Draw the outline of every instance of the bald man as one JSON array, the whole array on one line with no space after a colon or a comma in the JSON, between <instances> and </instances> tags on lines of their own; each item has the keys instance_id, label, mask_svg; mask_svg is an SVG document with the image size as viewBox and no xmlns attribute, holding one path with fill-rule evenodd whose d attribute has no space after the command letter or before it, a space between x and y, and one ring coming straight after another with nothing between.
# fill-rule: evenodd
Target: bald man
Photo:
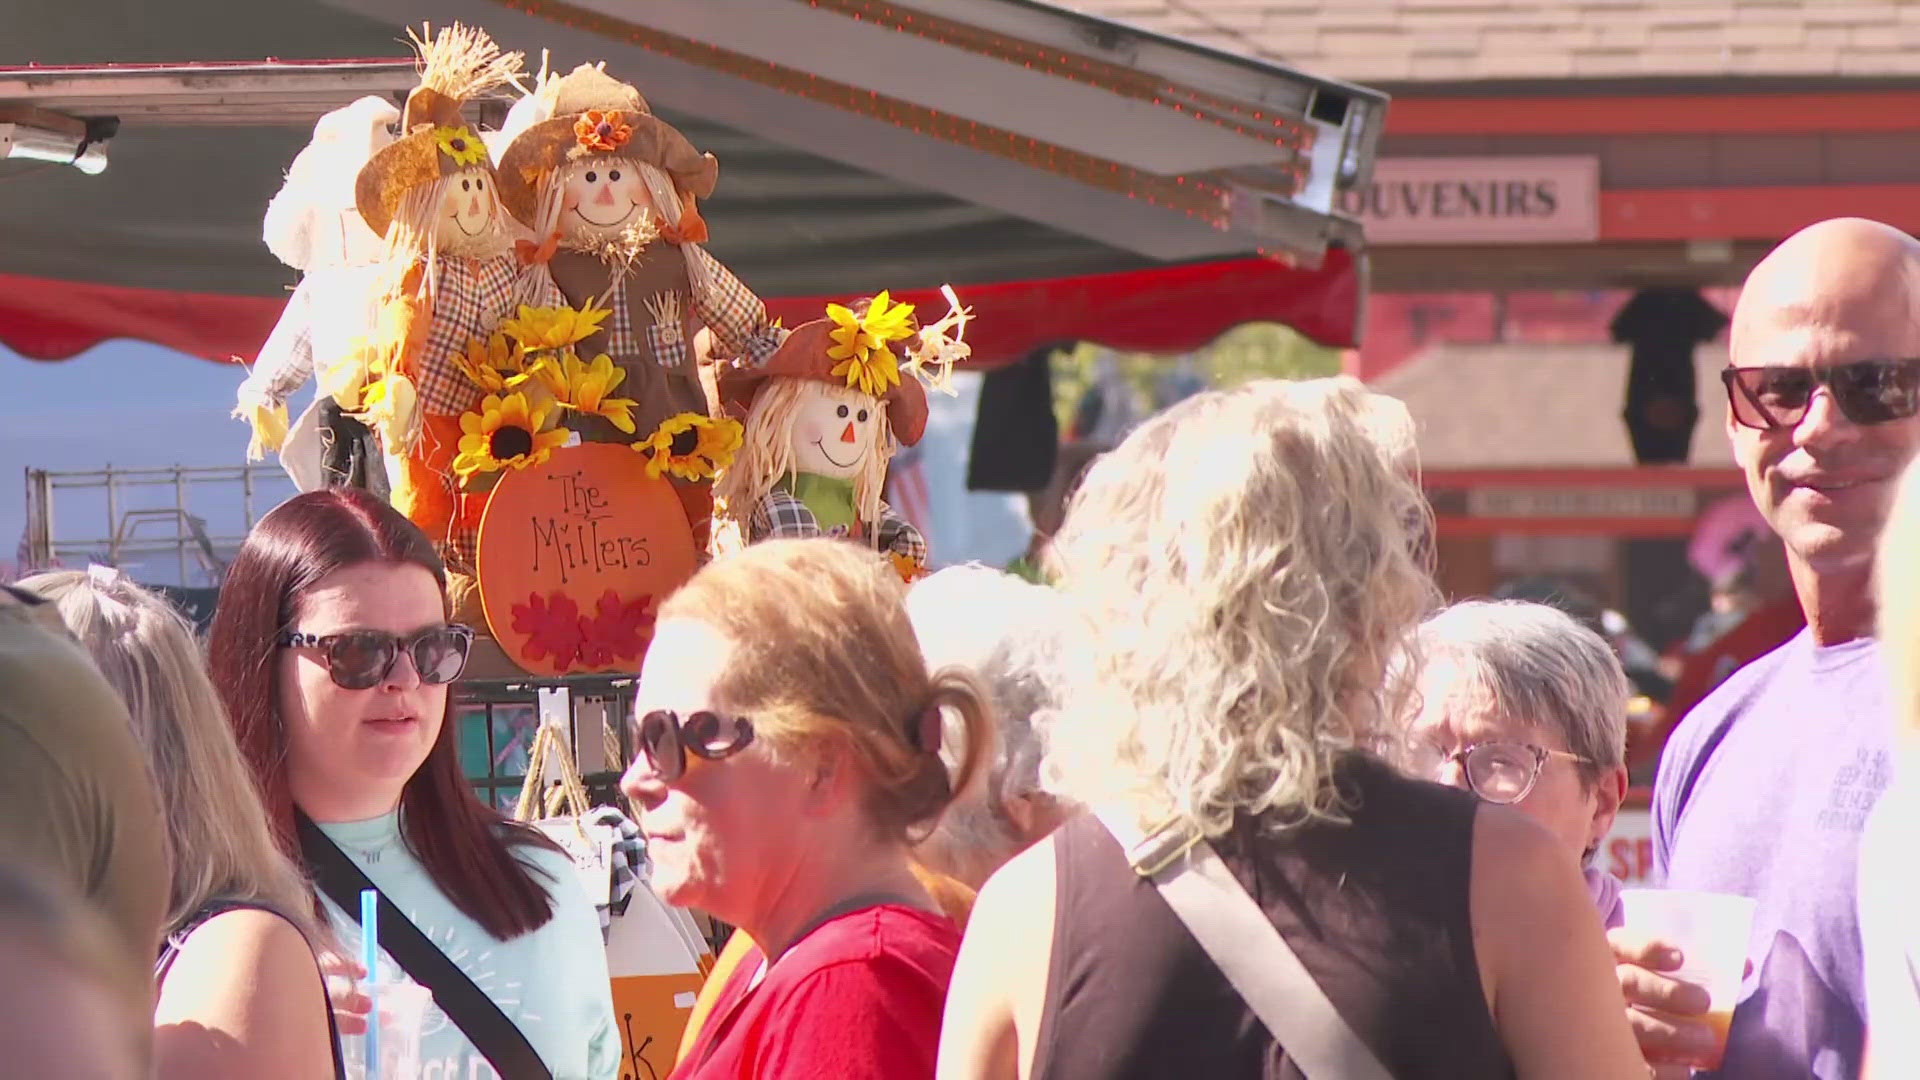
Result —
<instances>
[{"instance_id":1,"label":"bald man","mask_svg":"<svg viewBox=\"0 0 1920 1080\"><path fill-rule=\"evenodd\" d=\"M1795 592L1809 619L1806 630L1728 679L1686 716L1663 751L1653 802L1656 858L1669 888L1741 894L1759 901L1748 953L1751 968L1732 1016L1724 1062L1709 1075L1750 1080L1858 1077L1862 1059L1865 1007L1855 888L1859 835L1889 776L1893 731L1874 628L1872 565L1895 482L1920 447L1920 243L1885 224L1841 218L1812 226L1783 242L1751 273L1735 312L1730 345L1728 436L1754 503L1783 541ZM1704 992L1656 972L1678 968L1662 944L1637 940L1630 925L1611 934L1636 1031L1651 1062L1709 1060Z\"/></svg>"}]
</instances>

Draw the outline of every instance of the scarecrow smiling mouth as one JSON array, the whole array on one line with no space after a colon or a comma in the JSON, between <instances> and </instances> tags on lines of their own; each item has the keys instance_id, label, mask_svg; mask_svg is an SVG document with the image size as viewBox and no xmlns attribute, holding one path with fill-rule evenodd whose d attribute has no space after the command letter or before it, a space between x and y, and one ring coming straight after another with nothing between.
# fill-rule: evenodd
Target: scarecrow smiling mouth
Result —
<instances>
[{"instance_id":1,"label":"scarecrow smiling mouth","mask_svg":"<svg viewBox=\"0 0 1920 1080\"><path fill-rule=\"evenodd\" d=\"M600 221L584 213L583 209L577 206L571 211L583 220L597 227L608 228L620 225L632 217L634 213L638 208L638 204L630 202L628 210L616 218L610 221Z\"/></svg>"},{"instance_id":2,"label":"scarecrow smiling mouth","mask_svg":"<svg viewBox=\"0 0 1920 1080\"><path fill-rule=\"evenodd\" d=\"M850 468L859 462L863 455L858 452L852 461L843 462L833 457L831 453L826 450L822 440L816 439L815 444L825 458L837 467L844 468Z\"/></svg>"}]
</instances>

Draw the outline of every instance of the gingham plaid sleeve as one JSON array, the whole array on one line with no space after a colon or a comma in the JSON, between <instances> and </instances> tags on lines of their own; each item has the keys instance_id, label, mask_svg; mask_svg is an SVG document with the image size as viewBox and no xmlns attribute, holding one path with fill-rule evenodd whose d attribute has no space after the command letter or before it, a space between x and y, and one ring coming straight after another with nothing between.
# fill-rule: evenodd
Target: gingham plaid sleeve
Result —
<instances>
[{"instance_id":1,"label":"gingham plaid sleeve","mask_svg":"<svg viewBox=\"0 0 1920 1080\"><path fill-rule=\"evenodd\" d=\"M929 550L923 534L907 519L893 510L883 502L880 507L880 519L878 531L879 546L883 549L905 556L913 561L915 565L923 567L927 564Z\"/></svg>"},{"instance_id":2,"label":"gingham plaid sleeve","mask_svg":"<svg viewBox=\"0 0 1920 1080\"><path fill-rule=\"evenodd\" d=\"M693 245L683 249L698 261L711 288L695 288L692 303L694 314L713 336L713 357L725 361L747 353L749 341L756 332L764 328L768 321L765 305L751 290L702 247Z\"/></svg>"},{"instance_id":3,"label":"gingham plaid sleeve","mask_svg":"<svg viewBox=\"0 0 1920 1080\"><path fill-rule=\"evenodd\" d=\"M272 406L282 405L312 377L314 372L311 331L312 308L310 291L304 280L290 296L281 316L267 340L260 349L255 366L241 386L239 397L243 404L257 401Z\"/></svg>"},{"instance_id":4,"label":"gingham plaid sleeve","mask_svg":"<svg viewBox=\"0 0 1920 1080\"><path fill-rule=\"evenodd\" d=\"M520 269L514 256L510 254L479 262L451 257L437 261L432 319L421 355L416 360L418 394L425 412L437 415L458 415L473 407L481 393L448 358L465 351L471 338L488 336L513 310Z\"/></svg>"},{"instance_id":5,"label":"gingham plaid sleeve","mask_svg":"<svg viewBox=\"0 0 1920 1080\"><path fill-rule=\"evenodd\" d=\"M749 519L748 540L752 542L768 539L817 537L825 534L811 510L802 502L787 492L775 490L763 497L756 505Z\"/></svg>"}]
</instances>

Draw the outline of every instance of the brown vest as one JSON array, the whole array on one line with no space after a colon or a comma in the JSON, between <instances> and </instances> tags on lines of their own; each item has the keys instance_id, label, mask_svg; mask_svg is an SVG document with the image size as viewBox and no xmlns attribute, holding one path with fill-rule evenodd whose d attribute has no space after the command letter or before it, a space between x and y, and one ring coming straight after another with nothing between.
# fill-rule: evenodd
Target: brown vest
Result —
<instances>
[{"instance_id":1,"label":"brown vest","mask_svg":"<svg viewBox=\"0 0 1920 1080\"><path fill-rule=\"evenodd\" d=\"M1486 1005L1473 946L1469 907L1469 881L1476 800L1469 793L1400 777L1382 764L1356 756L1343 763L1338 774L1353 803L1348 824L1315 823L1277 831L1243 817L1229 834L1213 841L1218 854L1275 925L1349 1025L1398 1080L1501 1080L1515 1075ZM1212 1080L1300 1080L1301 1074L1147 880L1133 875L1118 844L1094 818L1082 815L1055 833L1057 895L1051 961L1032 1074L1040 1080L1188 1077Z\"/></svg>"},{"instance_id":2,"label":"brown vest","mask_svg":"<svg viewBox=\"0 0 1920 1080\"><path fill-rule=\"evenodd\" d=\"M615 395L635 399L636 434L626 436L600 417L581 417L568 420L586 441L633 441L649 436L664 419L681 412L710 413L708 399L699 379L692 338L701 325L691 309L691 286L685 256L674 246L658 240L648 246L625 273L622 294L613 299L624 306L633 337L616 352L610 334L613 318L577 347L583 361L605 352L628 374ZM591 254L562 250L555 253L549 265L555 282L573 306L603 297L613 283L613 272L606 262ZM658 327L648 302L664 294L677 295L681 314L679 328ZM669 340L675 328L685 350L673 365L662 364L655 345L664 329Z\"/></svg>"}]
</instances>

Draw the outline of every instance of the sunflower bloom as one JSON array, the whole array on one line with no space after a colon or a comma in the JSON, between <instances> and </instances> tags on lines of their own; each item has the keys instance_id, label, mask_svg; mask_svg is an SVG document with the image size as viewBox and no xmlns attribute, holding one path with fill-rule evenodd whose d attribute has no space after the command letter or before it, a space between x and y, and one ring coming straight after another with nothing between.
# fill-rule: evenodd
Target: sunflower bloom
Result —
<instances>
[{"instance_id":1,"label":"sunflower bloom","mask_svg":"<svg viewBox=\"0 0 1920 1080\"><path fill-rule=\"evenodd\" d=\"M571 307L539 308L521 305L515 318L504 320L499 327L503 333L516 339L525 352L565 349L598 332L603 321L611 315L611 309L596 309L590 305L577 310Z\"/></svg>"},{"instance_id":2,"label":"sunflower bloom","mask_svg":"<svg viewBox=\"0 0 1920 1080\"><path fill-rule=\"evenodd\" d=\"M508 391L518 384L515 377L522 374L524 353L518 346L509 343L504 333L496 331L484 342L478 337L470 339L465 354L452 354L451 361L461 373L486 393L498 394Z\"/></svg>"},{"instance_id":3,"label":"sunflower bloom","mask_svg":"<svg viewBox=\"0 0 1920 1080\"><path fill-rule=\"evenodd\" d=\"M627 372L615 365L608 355L602 353L589 364L572 355L565 356L562 362L564 373L564 393L560 398L563 403L580 412L605 418L621 431L630 435L636 431L631 414L637 403L634 399L618 398L608 396L626 379Z\"/></svg>"},{"instance_id":4,"label":"sunflower bloom","mask_svg":"<svg viewBox=\"0 0 1920 1080\"><path fill-rule=\"evenodd\" d=\"M458 167L467 168L482 164L487 160L487 150L484 143L472 134L466 126L456 128L446 127L435 127L433 134L439 150L453 160Z\"/></svg>"},{"instance_id":5,"label":"sunflower bloom","mask_svg":"<svg viewBox=\"0 0 1920 1080\"><path fill-rule=\"evenodd\" d=\"M742 443L743 429L739 422L728 418L714 418L698 413L686 412L666 418L649 438L631 444L632 449L648 456L646 470L649 477L658 478L664 473L689 481L710 479L729 464Z\"/></svg>"},{"instance_id":6,"label":"sunflower bloom","mask_svg":"<svg viewBox=\"0 0 1920 1080\"><path fill-rule=\"evenodd\" d=\"M632 136L632 127L623 122L623 116L620 110L588 110L575 121L574 132L577 145L588 150L603 152L611 152L626 144Z\"/></svg>"},{"instance_id":7,"label":"sunflower bloom","mask_svg":"<svg viewBox=\"0 0 1920 1080\"><path fill-rule=\"evenodd\" d=\"M478 411L465 413L460 419L462 435L452 467L463 483L475 474L495 472L505 468L522 469L544 463L553 451L566 443L570 433L566 429L545 430L550 407L532 405L525 394L515 392L504 397L490 394L485 397Z\"/></svg>"},{"instance_id":8,"label":"sunflower bloom","mask_svg":"<svg viewBox=\"0 0 1920 1080\"><path fill-rule=\"evenodd\" d=\"M859 316L843 305L829 304L826 312L835 325L828 335L833 343L827 350L827 356L837 362L830 372L834 377L846 379L846 385L876 398L884 396L888 389L899 384L899 359L890 347L892 342L907 340L914 333L911 321L914 305L892 302L888 292L882 291Z\"/></svg>"}]
</instances>

